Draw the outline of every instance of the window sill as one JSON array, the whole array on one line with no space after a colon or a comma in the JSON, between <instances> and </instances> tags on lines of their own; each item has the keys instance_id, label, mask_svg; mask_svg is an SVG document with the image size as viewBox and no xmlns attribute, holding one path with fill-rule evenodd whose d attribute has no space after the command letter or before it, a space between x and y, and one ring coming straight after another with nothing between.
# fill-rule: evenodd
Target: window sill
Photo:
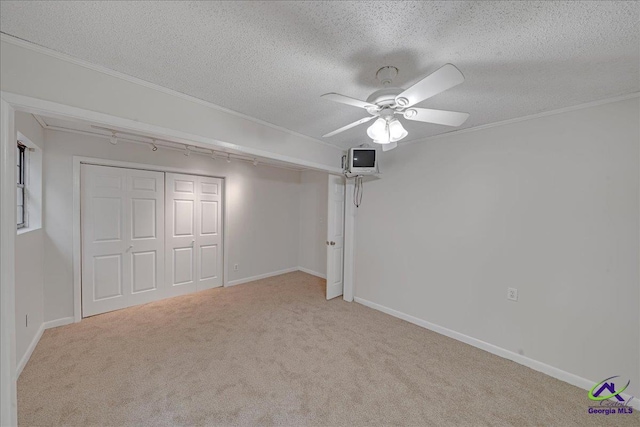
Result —
<instances>
[{"instance_id":1,"label":"window sill","mask_svg":"<svg viewBox=\"0 0 640 427\"><path fill-rule=\"evenodd\" d=\"M17 229L17 236L18 236L29 233L35 231L40 230L43 228L40 226L38 227L29 227L25 228Z\"/></svg>"}]
</instances>

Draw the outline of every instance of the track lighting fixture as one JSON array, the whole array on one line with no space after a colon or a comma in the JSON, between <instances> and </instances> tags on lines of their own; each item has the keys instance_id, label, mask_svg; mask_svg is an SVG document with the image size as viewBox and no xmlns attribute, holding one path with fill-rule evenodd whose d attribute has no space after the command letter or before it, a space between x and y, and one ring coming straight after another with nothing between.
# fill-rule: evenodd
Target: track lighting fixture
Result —
<instances>
[{"instance_id":1,"label":"track lighting fixture","mask_svg":"<svg viewBox=\"0 0 640 427\"><path fill-rule=\"evenodd\" d=\"M261 162L258 157L251 157L247 154L233 153L225 152L223 148L218 151L212 148L207 148L194 145L189 145L188 141L178 142L149 135L138 134L92 125L90 127L100 130L100 133L82 132L106 138L108 137L111 145L118 145L119 139L126 143L134 143L149 147L152 152L156 152L160 149L181 152L186 157L190 157L193 152L196 155L208 156L213 160L226 161L229 165L234 159L241 162L251 163L256 168ZM390 123L388 133L382 136L389 136L392 142L396 132L394 132L393 123ZM270 165L269 161L266 163L262 162L263 165ZM109 137L107 132L112 133Z\"/></svg>"}]
</instances>

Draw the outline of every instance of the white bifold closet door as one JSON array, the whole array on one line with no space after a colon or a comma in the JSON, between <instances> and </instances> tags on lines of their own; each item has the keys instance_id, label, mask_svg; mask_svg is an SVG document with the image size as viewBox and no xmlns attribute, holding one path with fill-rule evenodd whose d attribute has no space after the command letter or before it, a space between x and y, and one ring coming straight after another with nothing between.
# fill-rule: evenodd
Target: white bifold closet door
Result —
<instances>
[{"instance_id":1,"label":"white bifold closet door","mask_svg":"<svg viewBox=\"0 0 640 427\"><path fill-rule=\"evenodd\" d=\"M82 301L83 317L145 303L162 298L164 291L164 173L157 172L91 165L81 165L82 276Z\"/></svg>"},{"instance_id":2,"label":"white bifold closet door","mask_svg":"<svg viewBox=\"0 0 640 427\"><path fill-rule=\"evenodd\" d=\"M170 296L184 294L223 285L223 259L222 246L223 242L222 187L223 179L170 173L166 173L166 237L165 252L167 291Z\"/></svg>"}]
</instances>

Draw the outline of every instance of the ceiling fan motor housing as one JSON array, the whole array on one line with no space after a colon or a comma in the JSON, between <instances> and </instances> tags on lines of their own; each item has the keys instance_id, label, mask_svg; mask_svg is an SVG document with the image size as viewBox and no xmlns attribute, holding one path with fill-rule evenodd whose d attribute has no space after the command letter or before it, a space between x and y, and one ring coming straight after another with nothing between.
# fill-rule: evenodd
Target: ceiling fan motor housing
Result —
<instances>
[{"instance_id":1,"label":"ceiling fan motor housing","mask_svg":"<svg viewBox=\"0 0 640 427\"><path fill-rule=\"evenodd\" d=\"M373 93L367 98L367 102L373 104L377 105L381 107L394 105L396 102L395 100L398 95L403 92L403 88L391 87L381 89Z\"/></svg>"}]
</instances>

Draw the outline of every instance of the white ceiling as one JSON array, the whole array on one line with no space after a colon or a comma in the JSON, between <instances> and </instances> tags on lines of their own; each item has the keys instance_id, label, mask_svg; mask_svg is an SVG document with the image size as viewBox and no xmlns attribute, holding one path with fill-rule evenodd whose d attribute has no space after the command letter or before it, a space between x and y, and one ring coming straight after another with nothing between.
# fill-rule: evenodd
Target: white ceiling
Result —
<instances>
[{"instance_id":1,"label":"white ceiling","mask_svg":"<svg viewBox=\"0 0 640 427\"><path fill-rule=\"evenodd\" d=\"M462 129L640 91L640 5L636 2L309 2L27 2L3 1L0 5L0 30L4 33L149 81L315 138L367 115L364 110L319 99L323 93L336 92L363 99L379 87L374 75L380 66L395 65L400 71L395 83L405 88L449 61L456 65L466 76L466 82L418 105L424 107L469 112L471 116ZM367 141L365 124L326 140L343 148ZM407 123L408 141L455 130L437 125Z\"/></svg>"}]
</instances>

